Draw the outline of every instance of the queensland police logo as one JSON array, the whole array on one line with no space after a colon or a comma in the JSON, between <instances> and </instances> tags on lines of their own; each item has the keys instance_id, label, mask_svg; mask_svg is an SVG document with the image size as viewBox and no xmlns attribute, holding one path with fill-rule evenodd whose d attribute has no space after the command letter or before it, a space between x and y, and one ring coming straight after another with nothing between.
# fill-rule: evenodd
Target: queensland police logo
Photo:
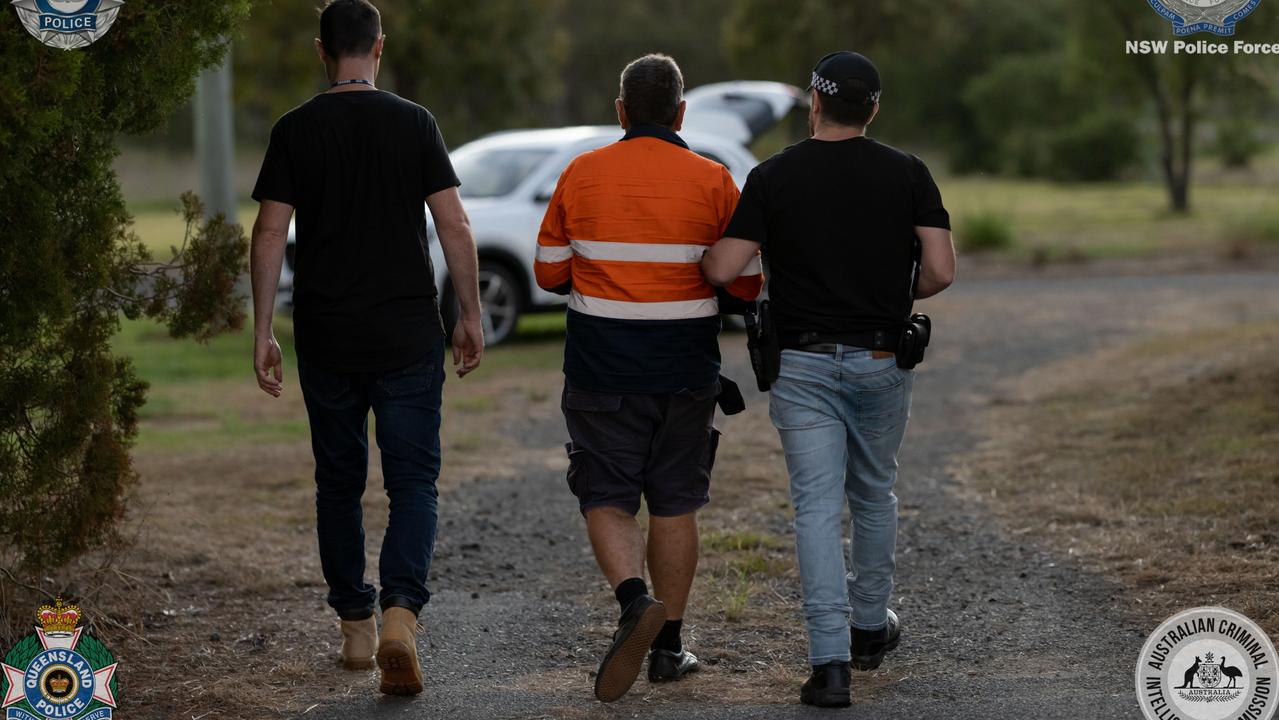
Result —
<instances>
[{"instance_id":1,"label":"queensland police logo","mask_svg":"<svg viewBox=\"0 0 1279 720\"><path fill-rule=\"evenodd\" d=\"M1262 0L1147 0L1154 10L1173 24L1174 35L1183 36L1204 32L1208 32L1221 36L1234 36L1237 23L1253 12Z\"/></svg>"},{"instance_id":2,"label":"queensland police logo","mask_svg":"<svg viewBox=\"0 0 1279 720\"><path fill-rule=\"evenodd\" d=\"M104 35L114 22L123 4L123 0L12 0L22 23L29 33L47 45L68 50L86 47Z\"/></svg>"},{"instance_id":3,"label":"queensland police logo","mask_svg":"<svg viewBox=\"0 0 1279 720\"><path fill-rule=\"evenodd\" d=\"M114 676L117 666L113 656L97 639L77 627L81 617L80 608L58 601L53 606L43 605L36 614L41 627L13 647L0 665L3 671L0 687L3 699L4 720L111 720L119 685Z\"/></svg>"},{"instance_id":4,"label":"queensland police logo","mask_svg":"<svg viewBox=\"0 0 1279 720\"><path fill-rule=\"evenodd\" d=\"M1279 660L1267 635L1251 620L1235 612L1220 607L1205 607L1185 611L1167 620L1150 636L1142 649L1136 672L1136 689L1143 712L1149 720L1170 720L1175 717L1190 720L1271 720L1275 715L1279 677Z\"/></svg>"}]
</instances>

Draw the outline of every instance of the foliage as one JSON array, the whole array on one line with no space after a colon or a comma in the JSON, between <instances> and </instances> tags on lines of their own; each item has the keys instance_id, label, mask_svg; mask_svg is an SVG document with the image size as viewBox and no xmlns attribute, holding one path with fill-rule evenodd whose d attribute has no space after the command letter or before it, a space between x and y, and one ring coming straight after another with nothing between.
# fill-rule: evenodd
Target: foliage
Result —
<instances>
[{"instance_id":1,"label":"foliage","mask_svg":"<svg viewBox=\"0 0 1279 720\"><path fill-rule=\"evenodd\" d=\"M1047 150L1049 165L1044 175L1053 179L1067 181L1101 181L1115 179L1138 159L1139 138L1137 129L1130 115L1103 106L1091 110L1048 136Z\"/></svg>"},{"instance_id":2,"label":"foliage","mask_svg":"<svg viewBox=\"0 0 1279 720\"><path fill-rule=\"evenodd\" d=\"M156 0L130 0L107 35L85 50L57 51L35 40L16 22L0 25L0 77L23 79L6 83L0 118L0 211L7 224L0 245L0 549L0 564L56 565L109 538L133 475L128 455L146 390L127 360L112 356L109 343L121 312L164 320L175 334L203 337L240 321L228 301L229 283L244 261L243 241L238 230L214 220L193 236L188 255L162 272L129 228L129 218L112 169L118 135L153 129L192 93L195 73L221 60L227 36L246 13L248 0L219 3L173 3ZM163 302L138 296L160 292Z\"/></svg>"},{"instance_id":3,"label":"foliage","mask_svg":"<svg viewBox=\"0 0 1279 720\"><path fill-rule=\"evenodd\" d=\"M981 252L1005 250L1012 247L1015 237L1011 221L1003 214L986 211L972 214L962 218L957 234L961 249L972 252Z\"/></svg>"},{"instance_id":4,"label":"foliage","mask_svg":"<svg viewBox=\"0 0 1279 720\"><path fill-rule=\"evenodd\" d=\"M513 127L546 124L546 115L561 93L560 73L568 46L567 36L558 24L561 0L377 0L387 38L378 85L432 109L450 146L490 131ZM285 111L326 88L323 69L313 44L318 34L318 9L323 0L269 0L253 4L253 15L233 53L239 128L253 138L265 138L270 126Z\"/></svg>"},{"instance_id":5,"label":"foliage","mask_svg":"<svg viewBox=\"0 0 1279 720\"><path fill-rule=\"evenodd\" d=\"M1197 138L1213 107L1244 92L1265 98L1271 91L1270 74L1274 68L1274 59L1233 53L1209 57L1183 53L1127 55L1125 41L1167 37L1168 23L1142 4L1125 0L1098 0L1078 6L1068 25L1072 66L1089 87L1123 92L1134 98L1127 103L1130 110L1153 111L1154 141L1158 149L1159 169L1167 187L1170 207L1174 212L1188 212L1191 204L1190 190ZM1279 20L1279 14L1264 5L1239 25L1236 40L1268 43Z\"/></svg>"},{"instance_id":6,"label":"foliage","mask_svg":"<svg viewBox=\"0 0 1279 720\"><path fill-rule=\"evenodd\" d=\"M1256 125L1248 119L1237 116L1218 123L1216 129L1216 148L1224 167L1237 169L1249 167L1253 159L1266 148L1266 144L1260 135Z\"/></svg>"}]
</instances>

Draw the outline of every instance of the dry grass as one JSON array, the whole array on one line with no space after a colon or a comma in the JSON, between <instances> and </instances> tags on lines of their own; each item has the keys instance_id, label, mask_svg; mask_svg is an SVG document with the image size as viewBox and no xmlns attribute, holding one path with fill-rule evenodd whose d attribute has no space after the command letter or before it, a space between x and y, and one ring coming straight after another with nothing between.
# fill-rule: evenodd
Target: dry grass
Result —
<instances>
[{"instance_id":1,"label":"dry grass","mask_svg":"<svg viewBox=\"0 0 1279 720\"><path fill-rule=\"evenodd\" d=\"M1120 578L1153 617L1191 606L1219 603L1254 617L1271 635L1279 631L1279 513L1279 368L1273 360L1279 349L1279 322L1157 338L1134 346L1040 368L1010 384L1007 396L990 410L992 436L962 470L993 497L1012 533L1041 536L1059 551L1079 558L1085 565Z\"/></svg>"}]
</instances>

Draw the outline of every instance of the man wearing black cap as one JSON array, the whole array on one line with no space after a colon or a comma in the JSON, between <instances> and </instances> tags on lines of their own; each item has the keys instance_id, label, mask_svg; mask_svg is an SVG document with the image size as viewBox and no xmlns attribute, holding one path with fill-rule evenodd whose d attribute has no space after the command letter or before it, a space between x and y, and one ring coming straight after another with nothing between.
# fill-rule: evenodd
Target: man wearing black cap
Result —
<instances>
[{"instance_id":1,"label":"man wearing black cap","mask_svg":"<svg viewBox=\"0 0 1279 720\"><path fill-rule=\"evenodd\" d=\"M888 606L895 566L897 457L909 414L914 371L900 368L895 355L914 300L938 294L952 283L956 263L947 214L936 185L922 160L867 138L866 128L880 110L881 78L872 61L855 52L835 52L820 60L811 76L810 138L770 158L751 172L725 236L703 259L703 272L716 285L733 279L761 247L768 272L770 299L781 351L779 374L771 389L770 416L781 437L789 471L812 671L800 694L804 703L833 708L851 704L849 663L858 670L873 670L899 642L902 627ZM852 512L850 569L843 557L841 519L845 498Z\"/></svg>"}]
</instances>

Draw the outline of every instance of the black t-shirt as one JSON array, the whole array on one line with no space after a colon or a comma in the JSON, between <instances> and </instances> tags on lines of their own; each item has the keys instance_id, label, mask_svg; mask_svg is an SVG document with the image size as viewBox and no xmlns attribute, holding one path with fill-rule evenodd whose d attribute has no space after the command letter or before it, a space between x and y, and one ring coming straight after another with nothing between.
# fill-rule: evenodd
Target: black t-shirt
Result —
<instances>
[{"instance_id":1,"label":"black t-shirt","mask_svg":"<svg viewBox=\"0 0 1279 720\"><path fill-rule=\"evenodd\" d=\"M383 90L320 94L284 115L272 130L270 142L252 198L286 203L295 207L294 318L297 353L306 361L337 372L383 372L408 365L424 356L443 336L433 271L427 246L426 196L459 184L434 117L422 107Z\"/></svg>"},{"instance_id":2,"label":"black t-shirt","mask_svg":"<svg viewBox=\"0 0 1279 720\"><path fill-rule=\"evenodd\" d=\"M811 332L830 335L896 328L911 314L916 226L950 228L939 190L925 164L916 157L864 137L840 141L805 140L764 161L750 173L734 215L724 235L761 243L768 274L768 292L776 325L783 335Z\"/></svg>"}]
</instances>

